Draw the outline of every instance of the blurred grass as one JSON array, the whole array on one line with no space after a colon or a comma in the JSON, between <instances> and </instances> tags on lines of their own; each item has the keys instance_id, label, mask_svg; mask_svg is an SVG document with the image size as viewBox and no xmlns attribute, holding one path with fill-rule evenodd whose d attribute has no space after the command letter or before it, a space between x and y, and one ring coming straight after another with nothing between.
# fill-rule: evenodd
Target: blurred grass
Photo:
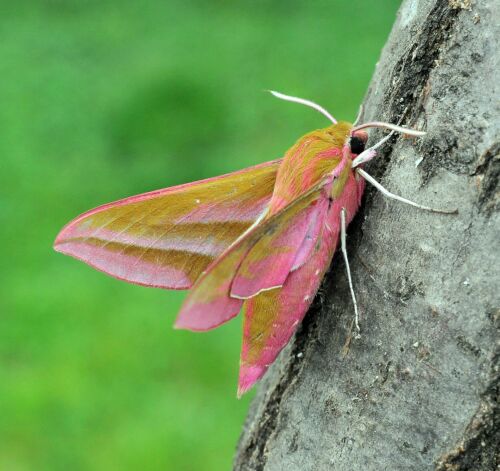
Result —
<instances>
[{"instance_id":1,"label":"blurred grass","mask_svg":"<svg viewBox=\"0 0 500 471\"><path fill-rule=\"evenodd\" d=\"M341 119L353 119L395 15L400 0L373 1L223 1L41 0L0 3L0 221L1 225L0 304L0 470L228 470L252 393L239 402L235 397L241 329L239 319L203 336L170 328L184 295L123 284L51 250L52 241L63 223L92 206L133 194L222 173L278 157L304 132L328 124L318 113L279 101L262 92L268 88L317 100Z\"/></svg>"}]
</instances>

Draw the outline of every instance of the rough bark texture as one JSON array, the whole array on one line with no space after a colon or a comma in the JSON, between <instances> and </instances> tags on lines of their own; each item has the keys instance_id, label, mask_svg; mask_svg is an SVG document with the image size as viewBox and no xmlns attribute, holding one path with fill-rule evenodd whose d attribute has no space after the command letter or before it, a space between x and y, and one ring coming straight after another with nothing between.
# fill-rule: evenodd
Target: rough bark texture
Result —
<instances>
[{"instance_id":1,"label":"rough bark texture","mask_svg":"<svg viewBox=\"0 0 500 471\"><path fill-rule=\"evenodd\" d=\"M498 104L500 78L497 22L500 15L498 0L406 0L403 5L376 70L365 101L364 121L378 119L396 123L407 108L404 123L429 132L420 140L398 138L389 143L367 169L392 191L427 205L459 209L459 215L447 216L423 212L389 200L369 188L361 211L349 228L349 248L355 287L362 312L362 339L350 338L353 312L341 257L337 256L320 292L296 336L266 376L250 409L233 466L237 470L455 470L494 470L498 464L496 453L500 445L498 356L499 291L498 234L499 121Z\"/></svg>"}]
</instances>

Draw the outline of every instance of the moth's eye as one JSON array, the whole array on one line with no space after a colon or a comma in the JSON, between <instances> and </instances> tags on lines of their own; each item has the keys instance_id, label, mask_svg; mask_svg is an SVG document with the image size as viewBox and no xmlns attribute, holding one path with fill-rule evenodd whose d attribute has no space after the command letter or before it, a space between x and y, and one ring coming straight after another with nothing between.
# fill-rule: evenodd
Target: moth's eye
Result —
<instances>
[{"instance_id":1,"label":"moth's eye","mask_svg":"<svg viewBox=\"0 0 500 471\"><path fill-rule=\"evenodd\" d=\"M360 138L356 136L352 136L350 139L350 149L352 154L356 154L358 155L364 151L365 149L365 142Z\"/></svg>"}]
</instances>

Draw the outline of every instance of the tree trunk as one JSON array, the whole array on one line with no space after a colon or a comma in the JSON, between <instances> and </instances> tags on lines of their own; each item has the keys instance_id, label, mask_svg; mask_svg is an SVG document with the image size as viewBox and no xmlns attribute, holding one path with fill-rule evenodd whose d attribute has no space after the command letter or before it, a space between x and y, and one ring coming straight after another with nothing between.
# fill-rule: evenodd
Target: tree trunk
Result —
<instances>
[{"instance_id":1,"label":"tree trunk","mask_svg":"<svg viewBox=\"0 0 500 471\"><path fill-rule=\"evenodd\" d=\"M500 77L497 22L500 15L498 0L405 0L367 93L363 121L380 120L397 123L406 109L403 124L428 131L422 139L393 138L366 169L393 192L429 206L460 209L458 215L432 214L395 202L368 187L363 207L349 228L348 249L356 294L361 310L361 339L352 337L353 310L342 259L338 256L301 328L263 380L249 413L234 462L234 470L304 471L331 470L495 470L500 443L498 355L499 290L498 235L499 120L498 105Z\"/></svg>"}]
</instances>

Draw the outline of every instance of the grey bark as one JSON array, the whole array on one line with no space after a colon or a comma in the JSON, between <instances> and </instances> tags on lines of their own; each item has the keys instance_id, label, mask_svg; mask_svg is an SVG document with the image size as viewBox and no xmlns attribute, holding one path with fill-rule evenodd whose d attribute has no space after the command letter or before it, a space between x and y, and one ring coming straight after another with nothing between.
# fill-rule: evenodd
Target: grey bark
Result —
<instances>
[{"instance_id":1,"label":"grey bark","mask_svg":"<svg viewBox=\"0 0 500 471\"><path fill-rule=\"evenodd\" d=\"M427 131L427 136L418 140L399 138L390 141L367 169L392 191L430 206L459 209L459 215L447 216L423 212L389 200L368 187L363 207L349 228L349 249L355 287L362 312L362 338L356 341L351 334L353 311L341 257L337 255L318 295L299 331L264 378L250 409L234 462L234 470L315 470L494 470L497 466L500 433L498 401L499 316L498 207L499 148L499 32L496 25L500 16L498 0L405 0L375 72L365 100L364 121L378 119L396 123L407 108L404 123Z\"/></svg>"}]
</instances>

